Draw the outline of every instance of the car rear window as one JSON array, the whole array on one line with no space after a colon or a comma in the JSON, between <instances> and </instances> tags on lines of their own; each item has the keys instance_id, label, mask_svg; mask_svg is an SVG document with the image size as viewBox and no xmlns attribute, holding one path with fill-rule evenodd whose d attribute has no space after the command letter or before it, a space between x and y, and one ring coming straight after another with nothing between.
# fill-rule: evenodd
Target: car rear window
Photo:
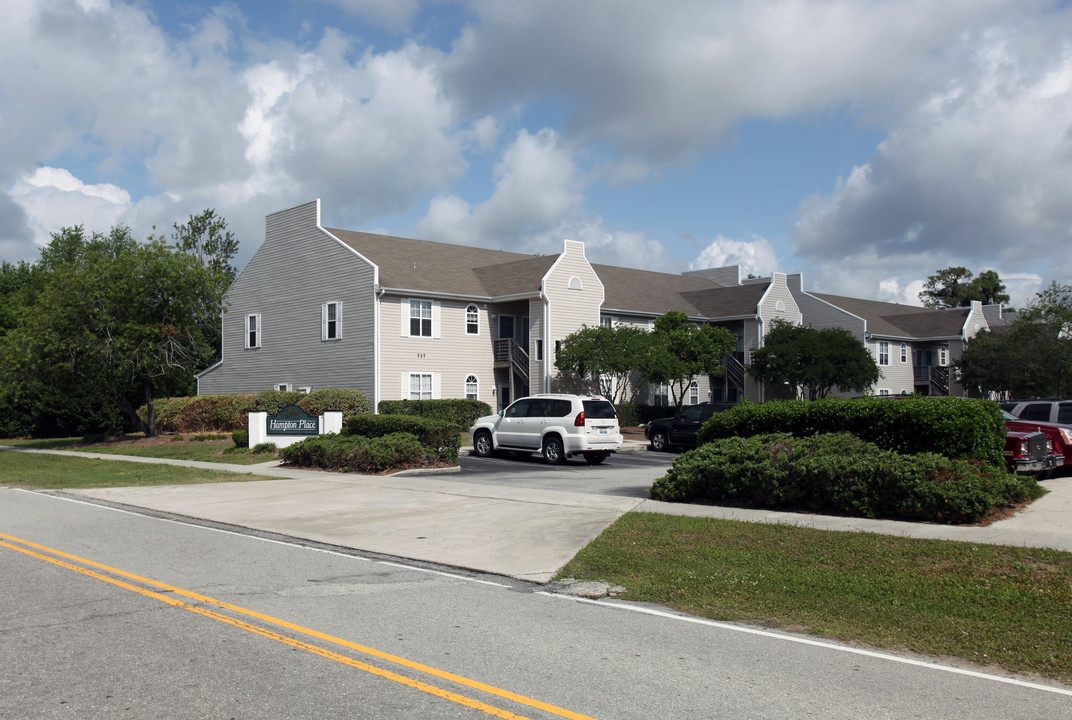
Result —
<instances>
[{"instance_id":1,"label":"car rear window","mask_svg":"<svg viewBox=\"0 0 1072 720\"><path fill-rule=\"evenodd\" d=\"M1050 419L1051 406L1048 402L1044 404L1038 403L1026 405L1019 414L1020 418L1025 420L1046 421Z\"/></svg>"},{"instance_id":2,"label":"car rear window","mask_svg":"<svg viewBox=\"0 0 1072 720\"><path fill-rule=\"evenodd\" d=\"M616 419L616 414L613 406L610 402L603 400L584 400L583 406L586 419Z\"/></svg>"}]
</instances>

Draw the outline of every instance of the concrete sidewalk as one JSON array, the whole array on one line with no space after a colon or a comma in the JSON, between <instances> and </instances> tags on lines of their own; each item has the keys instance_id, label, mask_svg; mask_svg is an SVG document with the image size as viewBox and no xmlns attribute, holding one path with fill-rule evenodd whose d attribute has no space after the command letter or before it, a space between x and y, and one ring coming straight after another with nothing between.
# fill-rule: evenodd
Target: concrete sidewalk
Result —
<instances>
[{"instance_id":1,"label":"concrete sidewalk","mask_svg":"<svg viewBox=\"0 0 1072 720\"><path fill-rule=\"evenodd\" d=\"M1042 482L1051 492L1015 516L984 527L962 527L665 503L626 497L494 486L434 474L371 476L279 468L273 463L243 466L64 451L34 451L1 447L26 452L49 452L111 460L160 463L273 477L279 479L245 482L65 491L70 494L368 551L547 583L576 553L625 512L638 511L778 523L832 530L870 532L901 536L1053 548L1072 552L1072 477Z\"/></svg>"}]
</instances>

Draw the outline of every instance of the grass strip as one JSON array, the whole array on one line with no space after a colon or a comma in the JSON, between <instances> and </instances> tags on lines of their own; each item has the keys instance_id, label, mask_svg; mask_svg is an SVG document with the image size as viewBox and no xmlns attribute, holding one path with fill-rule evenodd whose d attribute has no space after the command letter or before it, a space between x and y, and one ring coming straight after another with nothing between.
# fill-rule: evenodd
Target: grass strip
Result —
<instances>
[{"instance_id":1,"label":"grass strip","mask_svg":"<svg viewBox=\"0 0 1072 720\"><path fill-rule=\"evenodd\" d=\"M191 439L177 439L174 435L171 440L154 444L139 442L128 444L111 441L87 443L78 438L9 440L0 440L0 445L41 449L58 449L132 456L225 463L243 465L263 463L277 458L277 453L254 453L245 448L235 448L232 441L199 441Z\"/></svg>"},{"instance_id":2,"label":"grass strip","mask_svg":"<svg viewBox=\"0 0 1072 720\"><path fill-rule=\"evenodd\" d=\"M0 485L12 487L28 487L46 489L87 489L92 488L234 482L274 479L269 477L223 471L199 469L157 464L94 459L13 451L0 451Z\"/></svg>"},{"instance_id":3,"label":"grass strip","mask_svg":"<svg viewBox=\"0 0 1072 720\"><path fill-rule=\"evenodd\" d=\"M888 649L953 658L1072 682L1072 552L898 537L875 534L828 531L781 525L629 512L579 553L557 576L601 580L628 588L622 599L658 603L710 619L764 625Z\"/></svg>"}]
</instances>

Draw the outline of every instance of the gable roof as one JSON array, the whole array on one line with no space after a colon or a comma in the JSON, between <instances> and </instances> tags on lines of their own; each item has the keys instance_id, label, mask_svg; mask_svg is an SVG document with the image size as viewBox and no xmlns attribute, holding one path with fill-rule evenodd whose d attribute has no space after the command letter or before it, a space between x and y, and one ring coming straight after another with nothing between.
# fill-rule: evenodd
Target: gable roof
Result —
<instances>
[{"instance_id":1,"label":"gable roof","mask_svg":"<svg viewBox=\"0 0 1072 720\"><path fill-rule=\"evenodd\" d=\"M380 286L387 288L478 297L488 297L539 290L541 278L558 256L536 256L519 253L337 229L325 228L331 234L378 266Z\"/></svg>"},{"instance_id":2,"label":"gable roof","mask_svg":"<svg viewBox=\"0 0 1072 720\"><path fill-rule=\"evenodd\" d=\"M661 315L672 309L680 311L691 317L705 316L703 311L686 294L719 289L720 285L708 279L614 266L593 264L592 267L605 287L604 309L611 311L636 312Z\"/></svg>"},{"instance_id":3,"label":"gable roof","mask_svg":"<svg viewBox=\"0 0 1072 720\"><path fill-rule=\"evenodd\" d=\"M933 337L960 337L971 308L959 308L940 310L916 306L816 293L808 293L865 320L869 334L878 336L924 338Z\"/></svg>"}]
</instances>

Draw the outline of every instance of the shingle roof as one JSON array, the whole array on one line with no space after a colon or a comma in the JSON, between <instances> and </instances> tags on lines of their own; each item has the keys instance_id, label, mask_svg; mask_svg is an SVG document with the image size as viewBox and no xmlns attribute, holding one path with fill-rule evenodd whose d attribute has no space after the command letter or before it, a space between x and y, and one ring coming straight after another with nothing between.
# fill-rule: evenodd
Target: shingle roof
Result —
<instances>
[{"instance_id":1,"label":"shingle roof","mask_svg":"<svg viewBox=\"0 0 1072 720\"><path fill-rule=\"evenodd\" d=\"M482 297L488 297L539 289L540 279L558 256L536 256L519 253L337 229L325 228L336 237L380 267L379 282L382 287Z\"/></svg>"},{"instance_id":2,"label":"shingle roof","mask_svg":"<svg viewBox=\"0 0 1072 720\"><path fill-rule=\"evenodd\" d=\"M331 234L379 266L379 285L389 288L477 297L493 298L539 290L542 279L559 255L540 256L345 230L326 228ZM671 309L681 311L692 317L718 318L753 314L769 283L752 283L742 286L724 287L707 278L593 264L593 268L605 287L604 309L660 315Z\"/></svg>"},{"instance_id":3,"label":"shingle roof","mask_svg":"<svg viewBox=\"0 0 1072 720\"><path fill-rule=\"evenodd\" d=\"M686 294L695 294L703 291L720 289L717 284L708 279L605 265L591 265L605 287L604 308L611 310L624 310L661 315L672 308L693 317L705 315Z\"/></svg>"},{"instance_id":4,"label":"shingle roof","mask_svg":"<svg viewBox=\"0 0 1072 720\"><path fill-rule=\"evenodd\" d=\"M867 331L873 335L897 337L953 337L960 336L970 309L965 307L947 310L936 310L930 308L816 293L810 294L864 319L867 323Z\"/></svg>"}]
</instances>

